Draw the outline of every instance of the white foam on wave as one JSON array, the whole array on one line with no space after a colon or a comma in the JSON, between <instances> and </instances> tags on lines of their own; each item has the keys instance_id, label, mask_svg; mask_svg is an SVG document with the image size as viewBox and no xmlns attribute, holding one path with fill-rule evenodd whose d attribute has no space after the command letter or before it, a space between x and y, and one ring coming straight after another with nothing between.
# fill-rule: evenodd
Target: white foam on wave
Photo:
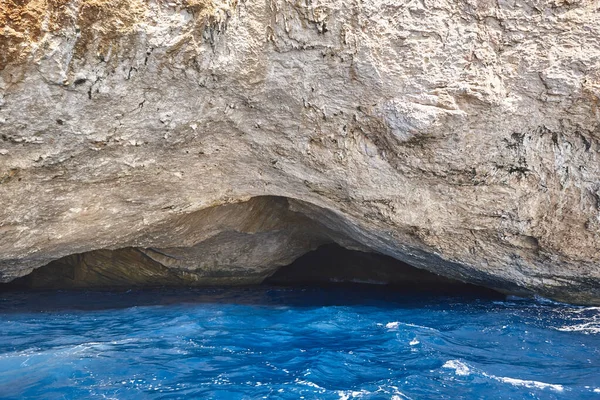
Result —
<instances>
[{"instance_id":1,"label":"white foam on wave","mask_svg":"<svg viewBox=\"0 0 600 400\"><path fill-rule=\"evenodd\" d=\"M507 383L516 386L524 387L532 389L550 389L555 391L560 392L564 391L564 387L559 384L554 384L531 380L524 380L515 378L505 377L500 377L493 375L482 373L483 376L496 380L500 382Z\"/></svg>"},{"instance_id":2,"label":"white foam on wave","mask_svg":"<svg viewBox=\"0 0 600 400\"><path fill-rule=\"evenodd\" d=\"M418 325L414 324L406 323L408 324L404 324L404 325L409 327L423 329L431 331L439 332L437 329L425 326Z\"/></svg>"},{"instance_id":3,"label":"white foam on wave","mask_svg":"<svg viewBox=\"0 0 600 400\"><path fill-rule=\"evenodd\" d=\"M596 388L592 391L595 393L600 393L600 388Z\"/></svg>"},{"instance_id":4,"label":"white foam on wave","mask_svg":"<svg viewBox=\"0 0 600 400\"><path fill-rule=\"evenodd\" d=\"M538 381L530 380L524 380L506 377L497 377L493 375L489 375L489 377L497 380L502 382L510 384L514 386L521 386L529 388L550 389L555 391L562 392L564 389L563 385L546 383Z\"/></svg>"},{"instance_id":5,"label":"white foam on wave","mask_svg":"<svg viewBox=\"0 0 600 400\"><path fill-rule=\"evenodd\" d=\"M559 384L554 384L531 380L525 380L507 377L500 377L493 375L487 374L484 372L478 371L485 377L501 382L510 384L514 386L519 386L534 389L532 388L541 389L548 389L560 392L564 391L564 387ZM462 361L456 360L448 360L441 368L454 369L456 375L465 376L472 374L472 368Z\"/></svg>"},{"instance_id":6,"label":"white foam on wave","mask_svg":"<svg viewBox=\"0 0 600 400\"><path fill-rule=\"evenodd\" d=\"M569 326L555 327L556 330L566 332L581 332L590 334L600 334L600 323L593 321L595 322L590 322Z\"/></svg>"},{"instance_id":7,"label":"white foam on wave","mask_svg":"<svg viewBox=\"0 0 600 400\"><path fill-rule=\"evenodd\" d=\"M537 303L542 304L560 305L564 305L568 306L569 304L552 300L538 295L534 295L534 299Z\"/></svg>"},{"instance_id":8,"label":"white foam on wave","mask_svg":"<svg viewBox=\"0 0 600 400\"><path fill-rule=\"evenodd\" d=\"M313 382L308 381L299 379L300 378L296 378L295 383L311 387L318 389L325 389Z\"/></svg>"},{"instance_id":9,"label":"white foam on wave","mask_svg":"<svg viewBox=\"0 0 600 400\"><path fill-rule=\"evenodd\" d=\"M393 395L392 394L391 400L412 400L412 398L402 393L399 392Z\"/></svg>"},{"instance_id":10,"label":"white foam on wave","mask_svg":"<svg viewBox=\"0 0 600 400\"><path fill-rule=\"evenodd\" d=\"M389 388L393 390L392 397L389 399L394 400L414 400L409 396L400 391L398 387L390 385ZM389 393L387 388L382 387L380 386L376 393Z\"/></svg>"},{"instance_id":11,"label":"white foam on wave","mask_svg":"<svg viewBox=\"0 0 600 400\"><path fill-rule=\"evenodd\" d=\"M140 341L139 339L132 338L130 339L126 339L102 342L97 342L93 341L76 344L71 344L61 345L44 349L36 347L20 351L8 352L0 355L0 359L21 358L27 358L26 362L30 359L36 357L51 357L55 358L60 357L67 357L75 355L81 355L81 353L92 353L97 354L114 349L116 345Z\"/></svg>"},{"instance_id":12,"label":"white foam on wave","mask_svg":"<svg viewBox=\"0 0 600 400\"><path fill-rule=\"evenodd\" d=\"M372 393L366 390L354 391L350 390L344 391L341 390L337 392L339 396L340 400L347 400L351 398L360 398L368 395Z\"/></svg>"},{"instance_id":13,"label":"white foam on wave","mask_svg":"<svg viewBox=\"0 0 600 400\"><path fill-rule=\"evenodd\" d=\"M599 311L600 313L600 307L595 306L592 306L588 307L584 307L577 309L573 309L572 312L577 313L579 313L591 311Z\"/></svg>"},{"instance_id":14,"label":"white foam on wave","mask_svg":"<svg viewBox=\"0 0 600 400\"><path fill-rule=\"evenodd\" d=\"M465 376L469 375L471 372L471 370L468 365L458 360L450 360L445 362L442 368L453 369L455 370L456 375Z\"/></svg>"},{"instance_id":15,"label":"white foam on wave","mask_svg":"<svg viewBox=\"0 0 600 400\"><path fill-rule=\"evenodd\" d=\"M572 324L560 326L561 327L554 327L555 330L566 332L581 332L587 334L600 334L600 307L585 307L585 308L569 310L567 315L573 322Z\"/></svg>"},{"instance_id":16,"label":"white foam on wave","mask_svg":"<svg viewBox=\"0 0 600 400\"><path fill-rule=\"evenodd\" d=\"M385 326L385 328L390 329L397 329L401 326L405 327L422 329L432 331L438 332L438 330L433 328L428 327L415 324L407 323L403 323L396 321L392 322L388 322Z\"/></svg>"}]
</instances>

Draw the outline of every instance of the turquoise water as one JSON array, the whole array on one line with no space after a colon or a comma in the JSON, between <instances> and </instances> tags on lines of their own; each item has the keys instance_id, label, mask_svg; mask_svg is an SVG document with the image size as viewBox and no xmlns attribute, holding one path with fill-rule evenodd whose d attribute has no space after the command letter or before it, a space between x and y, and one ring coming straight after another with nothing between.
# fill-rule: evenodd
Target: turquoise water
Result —
<instances>
[{"instance_id":1,"label":"turquoise water","mask_svg":"<svg viewBox=\"0 0 600 400\"><path fill-rule=\"evenodd\" d=\"M167 399L190 398L247 399L261 398L304 399L564 399L600 399L600 308L561 305L547 301L404 295L379 289L351 288L264 288L138 291L123 293L76 292L0 293L0 399L45 399Z\"/></svg>"}]
</instances>

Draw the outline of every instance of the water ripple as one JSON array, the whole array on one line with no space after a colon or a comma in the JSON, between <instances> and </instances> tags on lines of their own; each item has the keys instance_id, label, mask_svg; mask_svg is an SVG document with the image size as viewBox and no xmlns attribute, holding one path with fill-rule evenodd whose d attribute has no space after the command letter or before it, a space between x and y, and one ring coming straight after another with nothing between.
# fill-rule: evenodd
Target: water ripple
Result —
<instances>
[{"instance_id":1,"label":"water ripple","mask_svg":"<svg viewBox=\"0 0 600 400\"><path fill-rule=\"evenodd\" d=\"M504 302L473 298L418 298L387 293L331 289L259 289L130 292L126 294L82 292L70 293L3 294L0 303L0 399L109 398L121 399L242 398L395 399L469 399L473 398L592 399L600 396L600 307L579 307L544 301L509 300Z\"/></svg>"}]
</instances>

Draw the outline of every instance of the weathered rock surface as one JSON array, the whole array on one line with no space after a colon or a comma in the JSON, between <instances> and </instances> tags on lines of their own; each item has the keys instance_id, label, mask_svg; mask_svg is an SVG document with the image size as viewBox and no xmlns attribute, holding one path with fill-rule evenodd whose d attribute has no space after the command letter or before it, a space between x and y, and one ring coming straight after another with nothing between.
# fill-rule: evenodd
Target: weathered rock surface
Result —
<instances>
[{"instance_id":1,"label":"weathered rock surface","mask_svg":"<svg viewBox=\"0 0 600 400\"><path fill-rule=\"evenodd\" d=\"M376 251L442 275L515 293L534 293L571 302L600 304L600 13L596 2L587 0L406 0L271 1L199 0L147 1L138 0L9 0L0 4L0 260L0 281L10 281L60 257L91 251L126 248L176 272L219 270L222 276L261 278L320 244L334 241L349 248Z\"/></svg>"}]
</instances>

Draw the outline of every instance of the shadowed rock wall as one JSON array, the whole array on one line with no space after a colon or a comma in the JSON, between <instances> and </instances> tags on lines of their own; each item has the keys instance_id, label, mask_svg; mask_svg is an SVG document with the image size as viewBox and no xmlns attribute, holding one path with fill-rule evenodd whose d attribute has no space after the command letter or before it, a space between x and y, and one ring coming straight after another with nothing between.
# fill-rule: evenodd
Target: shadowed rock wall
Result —
<instances>
[{"instance_id":1,"label":"shadowed rock wall","mask_svg":"<svg viewBox=\"0 0 600 400\"><path fill-rule=\"evenodd\" d=\"M418 294L426 293L439 294L477 294L504 298L498 292L452 279L410 266L393 258L379 254L359 251L348 250L334 244L327 244L302 256L289 265L282 267L264 281L268 284L290 286L335 286L339 285L357 288L361 285L377 285L383 289L398 292Z\"/></svg>"}]
</instances>

